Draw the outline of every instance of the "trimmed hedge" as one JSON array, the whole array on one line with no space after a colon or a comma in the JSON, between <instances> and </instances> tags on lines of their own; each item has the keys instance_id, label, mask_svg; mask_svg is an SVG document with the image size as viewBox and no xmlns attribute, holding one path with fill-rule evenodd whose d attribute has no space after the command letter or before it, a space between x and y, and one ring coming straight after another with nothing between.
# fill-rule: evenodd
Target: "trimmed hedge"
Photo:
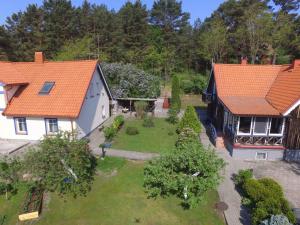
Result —
<instances>
[{"instance_id":1,"label":"trimmed hedge","mask_svg":"<svg viewBox=\"0 0 300 225\"><path fill-rule=\"evenodd\" d=\"M201 131L201 125L194 107L192 106L187 106L187 107L183 116L179 123L178 128L178 133L180 133L183 129L184 128L189 128L193 129L195 133L199 134Z\"/></svg>"}]
</instances>

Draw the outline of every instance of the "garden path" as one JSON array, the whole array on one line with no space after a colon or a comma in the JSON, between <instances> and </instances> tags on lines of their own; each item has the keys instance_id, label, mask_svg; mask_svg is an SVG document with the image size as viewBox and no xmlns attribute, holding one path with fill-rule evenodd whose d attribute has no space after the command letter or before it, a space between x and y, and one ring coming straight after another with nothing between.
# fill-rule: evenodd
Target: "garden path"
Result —
<instances>
[{"instance_id":1,"label":"garden path","mask_svg":"<svg viewBox=\"0 0 300 225\"><path fill-rule=\"evenodd\" d=\"M120 149L115 149L107 148L106 151L106 156L122 157L123 158L134 160L148 160L159 156L159 154L153 153L147 153L131 151L128 151ZM95 129L87 138L89 139L89 145L92 150L93 153L98 156L102 156L102 149L98 147L100 146L99 145L105 142L105 139L103 131L99 131L99 129ZM115 117L116 116L112 116L106 121L101 125L106 127L111 125Z\"/></svg>"}]
</instances>

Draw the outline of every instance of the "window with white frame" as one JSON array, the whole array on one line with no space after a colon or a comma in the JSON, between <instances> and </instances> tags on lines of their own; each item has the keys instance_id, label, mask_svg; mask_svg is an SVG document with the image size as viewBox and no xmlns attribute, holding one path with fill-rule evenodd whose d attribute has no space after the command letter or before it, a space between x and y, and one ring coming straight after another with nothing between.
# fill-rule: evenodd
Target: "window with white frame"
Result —
<instances>
[{"instance_id":1,"label":"window with white frame","mask_svg":"<svg viewBox=\"0 0 300 225\"><path fill-rule=\"evenodd\" d=\"M17 117L19 118L14 118L15 128L15 130L16 134L21 135L19 134L23 135L27 135L27 129L26 118L24 117Z\"/></svg>"},{"instance_id":2,"label":"window with white frame","mask_svg":"<svg viewBox=\"0 0 300 225\"><path fill-rule=\"evenodd\" d=\"M256 152L256 159L259 160L266 160L267 158L267 153L265 152Z\"/></svg>"},{"instance_id":3,"label":"window with white frame","mask_svg":"<svg viewBox=\"0 0 300 225\"><path fill-rule=\"evenodd\" d=\"M239 126L238 133L243 134L250 134L251 132L252 125L251 127L252 121L252 117L240 117L239 122Z\"/></svg>"},{"instance_id":4,"label":"window with white frame","mask_svg":"<svg viewBox=\"0 0 300 225\"><path fill-rule=\"evenodd\" d=\"M254 134L265 135L267 134L268 125L269 119L266 117L255 117L254 128Z\"/></svg>"},{"instance_id":5,"label":"window with white frame","mask_svg":"<svg viewBox=\"0 0 300 225\"><path fill-rule=\"evenodd\" d=\"M272 136L272 134L274 135L278 134L276 135L282 134L283 130L283 126L284 120L283 118L271 118L270 123L271 123L270 126L270 133Z\"/></svg>"},{"instance_id":6,"label":"window with white frame","mask_svg":"<svg viewBox=\"0 0 300 225\"><path fill-rule=\"evenodd\" d=\"M46 134L48 135L52 135L57 133L58 131L58 122L56 118L47 118L46 120L45 118L46 128Z\"/></svg>"}]
</instances>

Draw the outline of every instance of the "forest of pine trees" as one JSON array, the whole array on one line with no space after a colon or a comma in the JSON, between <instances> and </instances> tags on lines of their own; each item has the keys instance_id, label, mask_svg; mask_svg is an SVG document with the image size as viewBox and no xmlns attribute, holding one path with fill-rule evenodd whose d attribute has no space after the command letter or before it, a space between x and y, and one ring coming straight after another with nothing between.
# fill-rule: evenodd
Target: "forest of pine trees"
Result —
<instances>
[{"instance_id":1,"label":"forest of pine trees","mask_svg":"<svg viewBox=\"0 0 300 225\"><path fill-rule=\"evenodd\" d=\"M170 77L174 72L187 71L203 72L209 69L211 61L222 63L238 63L241 57L247 57L251 63L261 64L272 63L289 63L295 58L300 58L300 33L299 0L231 0L225 1L204 21L196 20L194 24L190 24L190 14L182 10L182 2L175 0L156 0L150 10L139 0L127 2L117 11L108 9L106 5L90 4L87 0L79 7L75 7L70 0L44 0L43 4L39 6L32 4L27 6L26 11L13 13L0 28L0 60L23 61L33 61L34 51L44 51L48 60L61 60L99 58L101 61L131 63L153 74L163 77ZM209 4L206 0L203 4Z\"/></svg>"}]
</instances>

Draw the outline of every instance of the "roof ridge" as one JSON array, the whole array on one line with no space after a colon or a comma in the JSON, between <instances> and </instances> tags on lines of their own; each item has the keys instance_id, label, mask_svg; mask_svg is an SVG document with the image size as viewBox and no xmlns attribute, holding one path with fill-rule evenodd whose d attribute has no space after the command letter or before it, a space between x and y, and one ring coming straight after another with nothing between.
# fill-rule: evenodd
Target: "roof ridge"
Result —
<instances>
[{"instance_id":1,"label":"roof ridge","mask_svg":"<svg viewBox=\"0 0 300 225\"><path fill-rule=\"evenodd\" d=\"M283 67L291 64L274 65L266 64L248 64L244 65L240 64L232 64L226 63L228 64L224 63L216 63L213 65L218 65L233 66L238 66L249 67L253 66L253 67L257 66L272 67Z\"/></svg>"},{"instance_id":2,"label":"roof ridge","mask_svg":"<svg viewBox=\"0 0 300 225\"><path fill-rule=\"evenodd\" d=\"M64 61L44 61L43 63L29 62L9 62L7 63L16 64L32 64L41 65L51 63L69 63L84 62L99 62L99 60L68 60Z\"/></svg>"}]
</instances>

